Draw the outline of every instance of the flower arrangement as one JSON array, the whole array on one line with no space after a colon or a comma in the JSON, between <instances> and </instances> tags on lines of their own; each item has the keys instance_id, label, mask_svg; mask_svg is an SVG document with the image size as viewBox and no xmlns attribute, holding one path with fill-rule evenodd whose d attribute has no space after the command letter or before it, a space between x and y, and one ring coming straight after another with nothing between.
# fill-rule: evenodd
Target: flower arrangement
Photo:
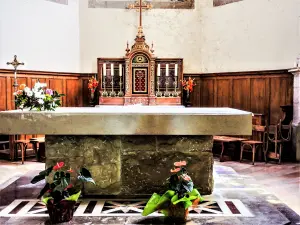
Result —
<instances>
[{"instance_id":1,"label":"flower arrangement","mask_svg":"<svg viewBox=\"0 0 300 225\"><path fill-rule=\"evenodd\" d=\"M24 84L21 84L18 91L14 93L16 104L16 106L20 109L29 108L30 110L35 109L39 111L43 111L47 110L50 111L54 111L56 107L61 106L60 96L61 97L65 95L63 94L59 94L58 92L51 89L46 89L47 85L44 83L36 82L33 88L31 89Z\"/></svg>"},{"instance_id":2,"label":"flower arrangement","mask_svg":"<svg viewBox=\"0 0 300 225\"><path fill-rule=\"evenodd\" d=\"M187 81L186 79L185 81L185 78L182 82L183 89L189 92L192 92L193 91L193 87L196 86L196 83L194 83L194 78L193 80L190 76Z\"/></svg>"},{"instance_id":3,"label":"flower arrangement","mask_svg":"<svg viewBox=\"0 0 300 225\"><path fill-rule=\"evenodd\" d=\"M189 176L185 167L186 165L186 161L174 162L175 168L169 171L173 174L167 179L169 188L162 196L156 193L154 193L147 203L143 211L142 215L146 216L156 211L160 211L166 216L176 220L177 221L186 220L188 213L188 208L197 206L199 202L204 201L197 189L194 188L193 182L190 176Z\"/></svg>"},{"instance_id":4,"label":"flower arrangement","mask_svg":"<svg viewBox=\"0 0 300 225\"><path fill-rule=\"evenodd\" d=\"M94 76L93 77L89 79L88 88L92 93L94 93L96 88L97 88L97 87L99 83Z\"/></svg>"},{"instance_id":5,"label":"flower arrangement","mask_svg":"<svg viewBox=\"0 0 300 225\"><path fill-rule=\"evenodd\" d=\"M32 185L44 179L47 177L53 182L47 182L44 187L40 192L38 198L42 198L42 202L47 206L51 221L55 223L60 222L66 222L72 219L76 202L80 196L83 182L90 182L95 184L90 172L85 168L81 168L77 173L73 170L71 168L66 170L63 168L65 167L64 162L58 162L56 165L52 166L41 172L31 180ZM51 173L53 174L52 178L48 177Z\"/></svg>"}]
</instances>

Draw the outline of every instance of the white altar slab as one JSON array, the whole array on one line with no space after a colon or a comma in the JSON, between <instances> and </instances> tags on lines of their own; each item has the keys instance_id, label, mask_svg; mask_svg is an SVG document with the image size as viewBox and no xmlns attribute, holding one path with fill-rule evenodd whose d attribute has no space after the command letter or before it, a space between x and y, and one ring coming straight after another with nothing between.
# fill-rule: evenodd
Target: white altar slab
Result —
<instances>
[{"instance_id":1,"label":"white altar slab","mask_svg":"<svg viewBox=\"0 0 300 225\"><path fill-rule=\"evenodd\" d=\"M89 107L78 107L74 108L68 107L62 107L55 110L57 111L46 111L40 112L36 111L20 110L4 111L0 112L0 134L41 134L64 135L251 135L252 131L252 113L240 110L229 108L187 108L179 106L138 106L111 106Z\"/></svg>"}]
</instances>

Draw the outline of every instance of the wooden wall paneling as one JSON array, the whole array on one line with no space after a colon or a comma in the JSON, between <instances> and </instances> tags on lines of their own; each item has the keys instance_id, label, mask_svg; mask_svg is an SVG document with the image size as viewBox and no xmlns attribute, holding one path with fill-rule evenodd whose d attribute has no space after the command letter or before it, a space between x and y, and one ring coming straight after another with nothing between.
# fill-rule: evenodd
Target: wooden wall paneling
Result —
<instances>
[{"instance_id":1,"label":"wooden wall paneling","mask_svg":"<svg viewBox=\"0 0 300 225\"><path fill-rule=\"evenodd\" d=\"M6 84L6 78L4 77L0 77L0 111L2 111L6 109L7 105L7 100L6 95L7 91Z\"/></svg>"},{"instance_id":2,"label":"wooden wall paneling","mask_svg":"<svg viewBox=\"0 0 300 225\"><path fill-rule=\"evenodd\" d=\"M266 115L268 111L268 109L265 109L265 102L268 97L266 94L266 79L264 78L251 78L250 82L251 86L250 85L251 95L251 100L250 111L254 113L260 113Z\"/></svg>"},{"instance_id":3,"label":"wooden wall paneling","mask_svg":"<svg viewBox=\"0 0 300 225\"><path fill-rule=\"evenodd\" d=\"M63 85L63 80L61 79L50 79L49 82L49 88L51 88L51 89L56 91L61 94L61 92L62 94L64 90ZM65 106L66 99L65 98L67 97L62 97L62 106Z\"/></svg>"},{"instance_id":4,"label":"wooden wall paneling","mask_svg":"<svg viewBox=\"0 0 300 225\"><path fill-rule=\"evenodd\" d=\"M75 80L73 79L71 80L67 79L66 82L66 106L69 107L75 107L81 105L79 104L81 96L79 84L80 83L79 80Z\"/></svg>"},{"instance_id":5,"label":"wooden wall paneling","mask_svg":"<svg viewBox=\"0 0 300 225\"><path fill-rule=\"evenodd\" d=\"M246 77L242 77L242 78L233 79L232 82L232 107L235 108L248 111L250 110L250 98L251 94L250 87L250 79Z\"/></svg>"},{"instance_id":6,"label":"wooden wall paneling","mask_svg":"<svg viewBox=\"0 0 300 225\"><path fill-rule=\"evenodd\" d=\"M86 78L84 79L82 79L82 94L83 98L82 96L83 100L81 101L83 101L82 105L86 107L87 106L89 106L89 95L88 84L89 80Z\"/></svg>"},{"instance_id":7,"label":"wooden wall paneling","mask_svg":"<svg viewBox=\"0 0 300 225\"><path fill-rule=\"evenodd\" d=\"M39 81L41 83L46 83L48 88L50 84L49 85L49 80L45 79L47 78L34 77L32 78L31 79L31 86L29 87L33 88L36 82Z\"/></svg>"},{"instance_id":8,"label":"wooden wall paneling","mask_svg":"<svg viewBox=\"0 0 300 225\"><path fill-rule=\"evenodd\" d=\"M11 80L9 76L7 76L6 79L6 92L7 90L6 94L7 108L5 109L10 110L14 109L14 103L13 94L11 86L12 86Z\"/></svg>"},{"instance_id":9,"label":"wooden wall paneling","mask_svg":"<svg viewBox=\"0 0 300 225\"><path fill-rule=\"evenodd\" d=\"M281 108L279 106L292 104L290 95L289 91L291 84L288 78L286 77L273 77L271 78L270 79L270 84L272 88L270 90L270 120L271 124L275 124L279 122L279 119L283 118L283 113Z\"/></svg>"},{"instance_id":10,"label":"wooden wall paneling","mask_svg":"<svg viewBox=\"0 0 300 225\"><path fill-rule=\"evenodd\" d=\"M214 79L210 79L212 78L208 79L202 79L201 82L201 106L204 107L214 107L214 98L215 94L214 89Z\"/></svg>"},{"instance_id":11,"label":"wooden wall paneling","mask_svg":"<svg viewBox=\"0 0 300 225\"><path fill-rule=\"evenodd\" d=\"M231 107L232 99L231 101L232 84L232 80L228 78L226 79L216 79L217 95L217 107Z\"/></svg>"},{"instance_id":12,"label":"wooden wall paneling","mask_svg":"<svg viewBox=\"0 0 300 225\"><path fill-rule=\"evenodd\" d=\"M201 103L201 84L200 77L191 77L193 78L196 85L196 87L195 85L192 93L190 97L190 101L194 104L191 105L194 107L200 107Z\"/></svg>"}]
</instances>

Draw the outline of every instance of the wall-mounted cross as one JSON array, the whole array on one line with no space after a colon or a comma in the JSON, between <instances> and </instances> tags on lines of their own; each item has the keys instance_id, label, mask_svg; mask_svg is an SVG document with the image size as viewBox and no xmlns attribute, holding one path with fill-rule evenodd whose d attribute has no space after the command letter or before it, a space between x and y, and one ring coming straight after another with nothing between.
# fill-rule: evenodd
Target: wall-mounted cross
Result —
<instances>
[{"instance_id":1,"label":"wall-mounted cross","mask_svg":"<svg viewBox=\"0 0 300 225\"><path fill-rule=\"evenodd\" d=\"M128 5L128 9L137 9L139 12L139 27L142 27L142 10L147 10L152 8L152 5L149 3L147 3L142 0L137 0L135 3Z\"/></svg>"}]
</instances>

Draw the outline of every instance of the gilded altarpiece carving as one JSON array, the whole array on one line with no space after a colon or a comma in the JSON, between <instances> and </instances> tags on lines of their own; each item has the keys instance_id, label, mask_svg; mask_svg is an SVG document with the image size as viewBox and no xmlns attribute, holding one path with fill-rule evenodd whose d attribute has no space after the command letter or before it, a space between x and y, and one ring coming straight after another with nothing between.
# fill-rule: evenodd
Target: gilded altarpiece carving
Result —
<instances>
[{"instance_id":1,"label":"gilded altarpiece carving","mask_svg":"<svg viewBox=\"0 0 300 225\"><path fill-rule=\"evenodd\" d=\"M153 43L151 47L146 43L142 28L140 26L134 43L130 49L127 43L126 53L124 58L117 58L113 59L109 58L98 58L98 75L101 83L99 105L129 105L133 104L154 105L181 105L181 85L180 81L183 77L183 60L179 58L169 59L161 59L154 56Z\"/></svg>"}]
</instances>

